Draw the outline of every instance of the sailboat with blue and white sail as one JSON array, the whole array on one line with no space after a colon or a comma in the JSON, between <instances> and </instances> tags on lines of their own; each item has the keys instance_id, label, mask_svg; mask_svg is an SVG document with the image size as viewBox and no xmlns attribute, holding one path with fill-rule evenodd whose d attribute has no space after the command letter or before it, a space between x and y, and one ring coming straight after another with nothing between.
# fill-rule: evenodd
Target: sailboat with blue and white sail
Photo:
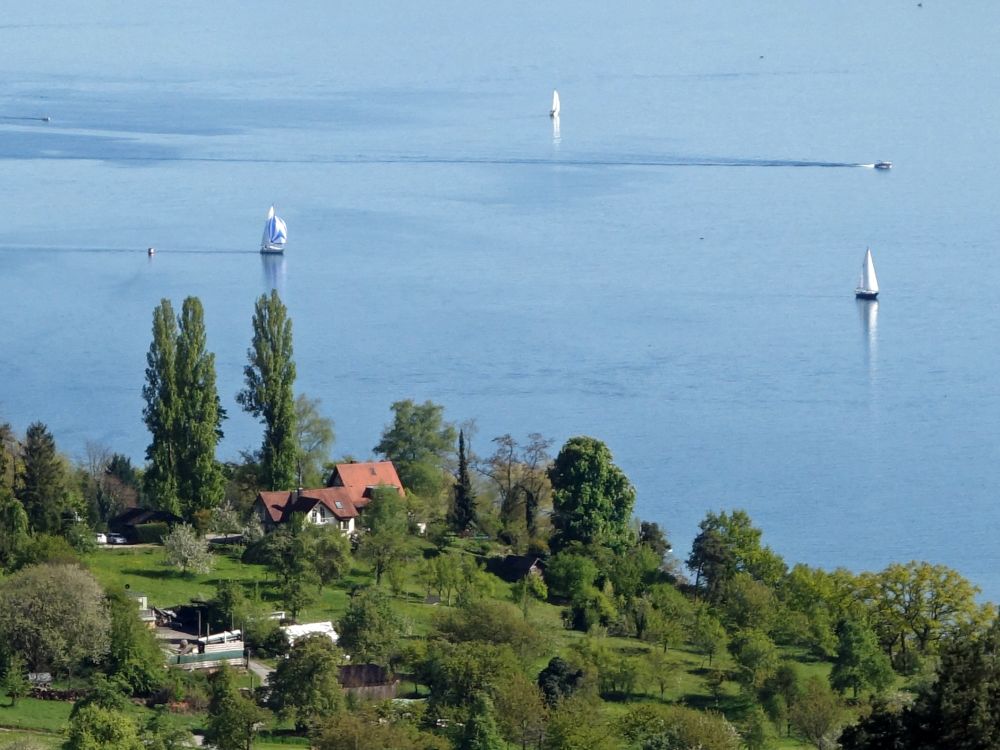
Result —
<instances>
[{"instance_id":1,"label":"sailboat with blue and white sail","mask_svg":"<svg viewBox=\"0 0 1000 750\"><path fill-rule=\"evenodd\" d=\"M273 204L268 211L261 243L260 252L266 254L278 254L283 253L287 242L287 228L285 223L281 218L276 215Z\"/></svg>"}]
</instances>

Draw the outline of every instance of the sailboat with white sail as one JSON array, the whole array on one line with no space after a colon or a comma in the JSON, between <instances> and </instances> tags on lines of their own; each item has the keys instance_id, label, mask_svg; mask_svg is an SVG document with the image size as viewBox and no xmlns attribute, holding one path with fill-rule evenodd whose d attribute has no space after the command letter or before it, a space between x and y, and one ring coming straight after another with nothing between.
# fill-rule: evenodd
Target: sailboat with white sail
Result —
<instances>
[{"instance_id":1,"label":"sailboat with white sail","mask_svg":"<svg viewBox=\"0 0 1000 750\"><path fill-rule=\"evenodd\" d=\"M554 118L558 118L560 113L560 101L558 91L554 90L553 92L551 109L550 110L550 117Z\"/></svg>"},{"instance_id":2,"label":"sailboat with white sail","mask_svg":"<svg viewBox=\"0 0 1000 750\"><path fill-rule=\"evenodd\" d=\"M284 252L285 247L287 240L287 228L285 223L275 212L273 204L268 212L261 242L260 252L266 254L279 254Z\"/></svg>"},{"instance_id":3,"label":"sailboat with white sail","mask_svg":"<svg viewBox=\"0 0 1000 750\"><path fill-rule=\"evenodd\" d=\"M871 250L868 247L863 264L857 287L855 291L856 297L862 299L876 299L879 292L879 286L873 262Z\"/></svg>"}]
</instances>

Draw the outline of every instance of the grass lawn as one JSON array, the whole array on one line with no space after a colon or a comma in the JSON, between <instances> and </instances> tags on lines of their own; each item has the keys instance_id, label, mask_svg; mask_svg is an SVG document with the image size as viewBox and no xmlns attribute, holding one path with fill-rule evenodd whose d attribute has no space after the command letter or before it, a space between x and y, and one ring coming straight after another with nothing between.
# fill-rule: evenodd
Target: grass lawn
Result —
<instances>
[{"instance_id":1,"label":"grass lawn","mask_svg":"<svg viewBox=\"0 0 1000 750\"><path fill-rule=\"evenodd\" d=\"M54 750L63 746L64 739L61 735L35 732L23 732L0 729L0 750L16 742L30 742L32 745L45 750Z\"/></svg>"},{"instance_id":2,"label":"grass lawn","mask_svg":"<svg viewBox=\"0 0 1000 750\"><path fill-rule=\"evenodd\" d=\"M22 729L33 729L56 733L61 732L68 724L72 703L59 701L49 701L30 698L22 698L12 708L7 701L0 702L0 727Z\"/></svg>"}]
</instances>

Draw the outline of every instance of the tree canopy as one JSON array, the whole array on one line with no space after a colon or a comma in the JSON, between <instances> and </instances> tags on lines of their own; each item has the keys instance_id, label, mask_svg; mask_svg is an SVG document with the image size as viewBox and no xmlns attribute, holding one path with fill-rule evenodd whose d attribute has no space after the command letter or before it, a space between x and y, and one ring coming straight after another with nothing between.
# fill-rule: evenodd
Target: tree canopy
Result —
<instances>
[{"instance_id":1,"label":"tree canopy","mask_svg":"<svg viewBox=\"0 0 1000 750\"><path fill-rule=\"evenodd\" d=\"M635 501L635 489L620 468L614 464L611 452L603 442L590 437L573 437L565 443L548 472L553 490L553 522L554 532L553 547L563 547L573 542L579 542L585 545L603 545L620 549L634 540L631 525L632 512Z\"/></svg>"}]
</instances>

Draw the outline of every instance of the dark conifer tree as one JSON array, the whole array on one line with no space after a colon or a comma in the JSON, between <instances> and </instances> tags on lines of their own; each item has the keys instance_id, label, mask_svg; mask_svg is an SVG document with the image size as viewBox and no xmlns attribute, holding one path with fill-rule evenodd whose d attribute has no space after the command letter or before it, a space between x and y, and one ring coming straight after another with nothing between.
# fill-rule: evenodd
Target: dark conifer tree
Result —
<instances>
[{"instance_id":1,"label":"dark conifer tree","mask_svg":"<svg viewBox=\"0 0 1000 750\"><path fill-rule=\"evenodd\" d=\"M477 525L476 496L469 471L468 462L465 448L464 431L460 431L458 445L458 472L457 479L454 489L453 503L449 514L449 522L454 531L461 533Z\"/></svg>"},{"instance_id":2,"label":"dark conifer tree","mask_svg":"<svg viewBox=\"0 0 1000 750\"><path fill-rule=\"evenodd\" d=\"M35 422L28 427L23 451L23 471L18 498L25 509L33 532L56 533L60 532L66 492L64 469L57 452L53 436L42 422Z\"/></svg>"}]
</instances>

